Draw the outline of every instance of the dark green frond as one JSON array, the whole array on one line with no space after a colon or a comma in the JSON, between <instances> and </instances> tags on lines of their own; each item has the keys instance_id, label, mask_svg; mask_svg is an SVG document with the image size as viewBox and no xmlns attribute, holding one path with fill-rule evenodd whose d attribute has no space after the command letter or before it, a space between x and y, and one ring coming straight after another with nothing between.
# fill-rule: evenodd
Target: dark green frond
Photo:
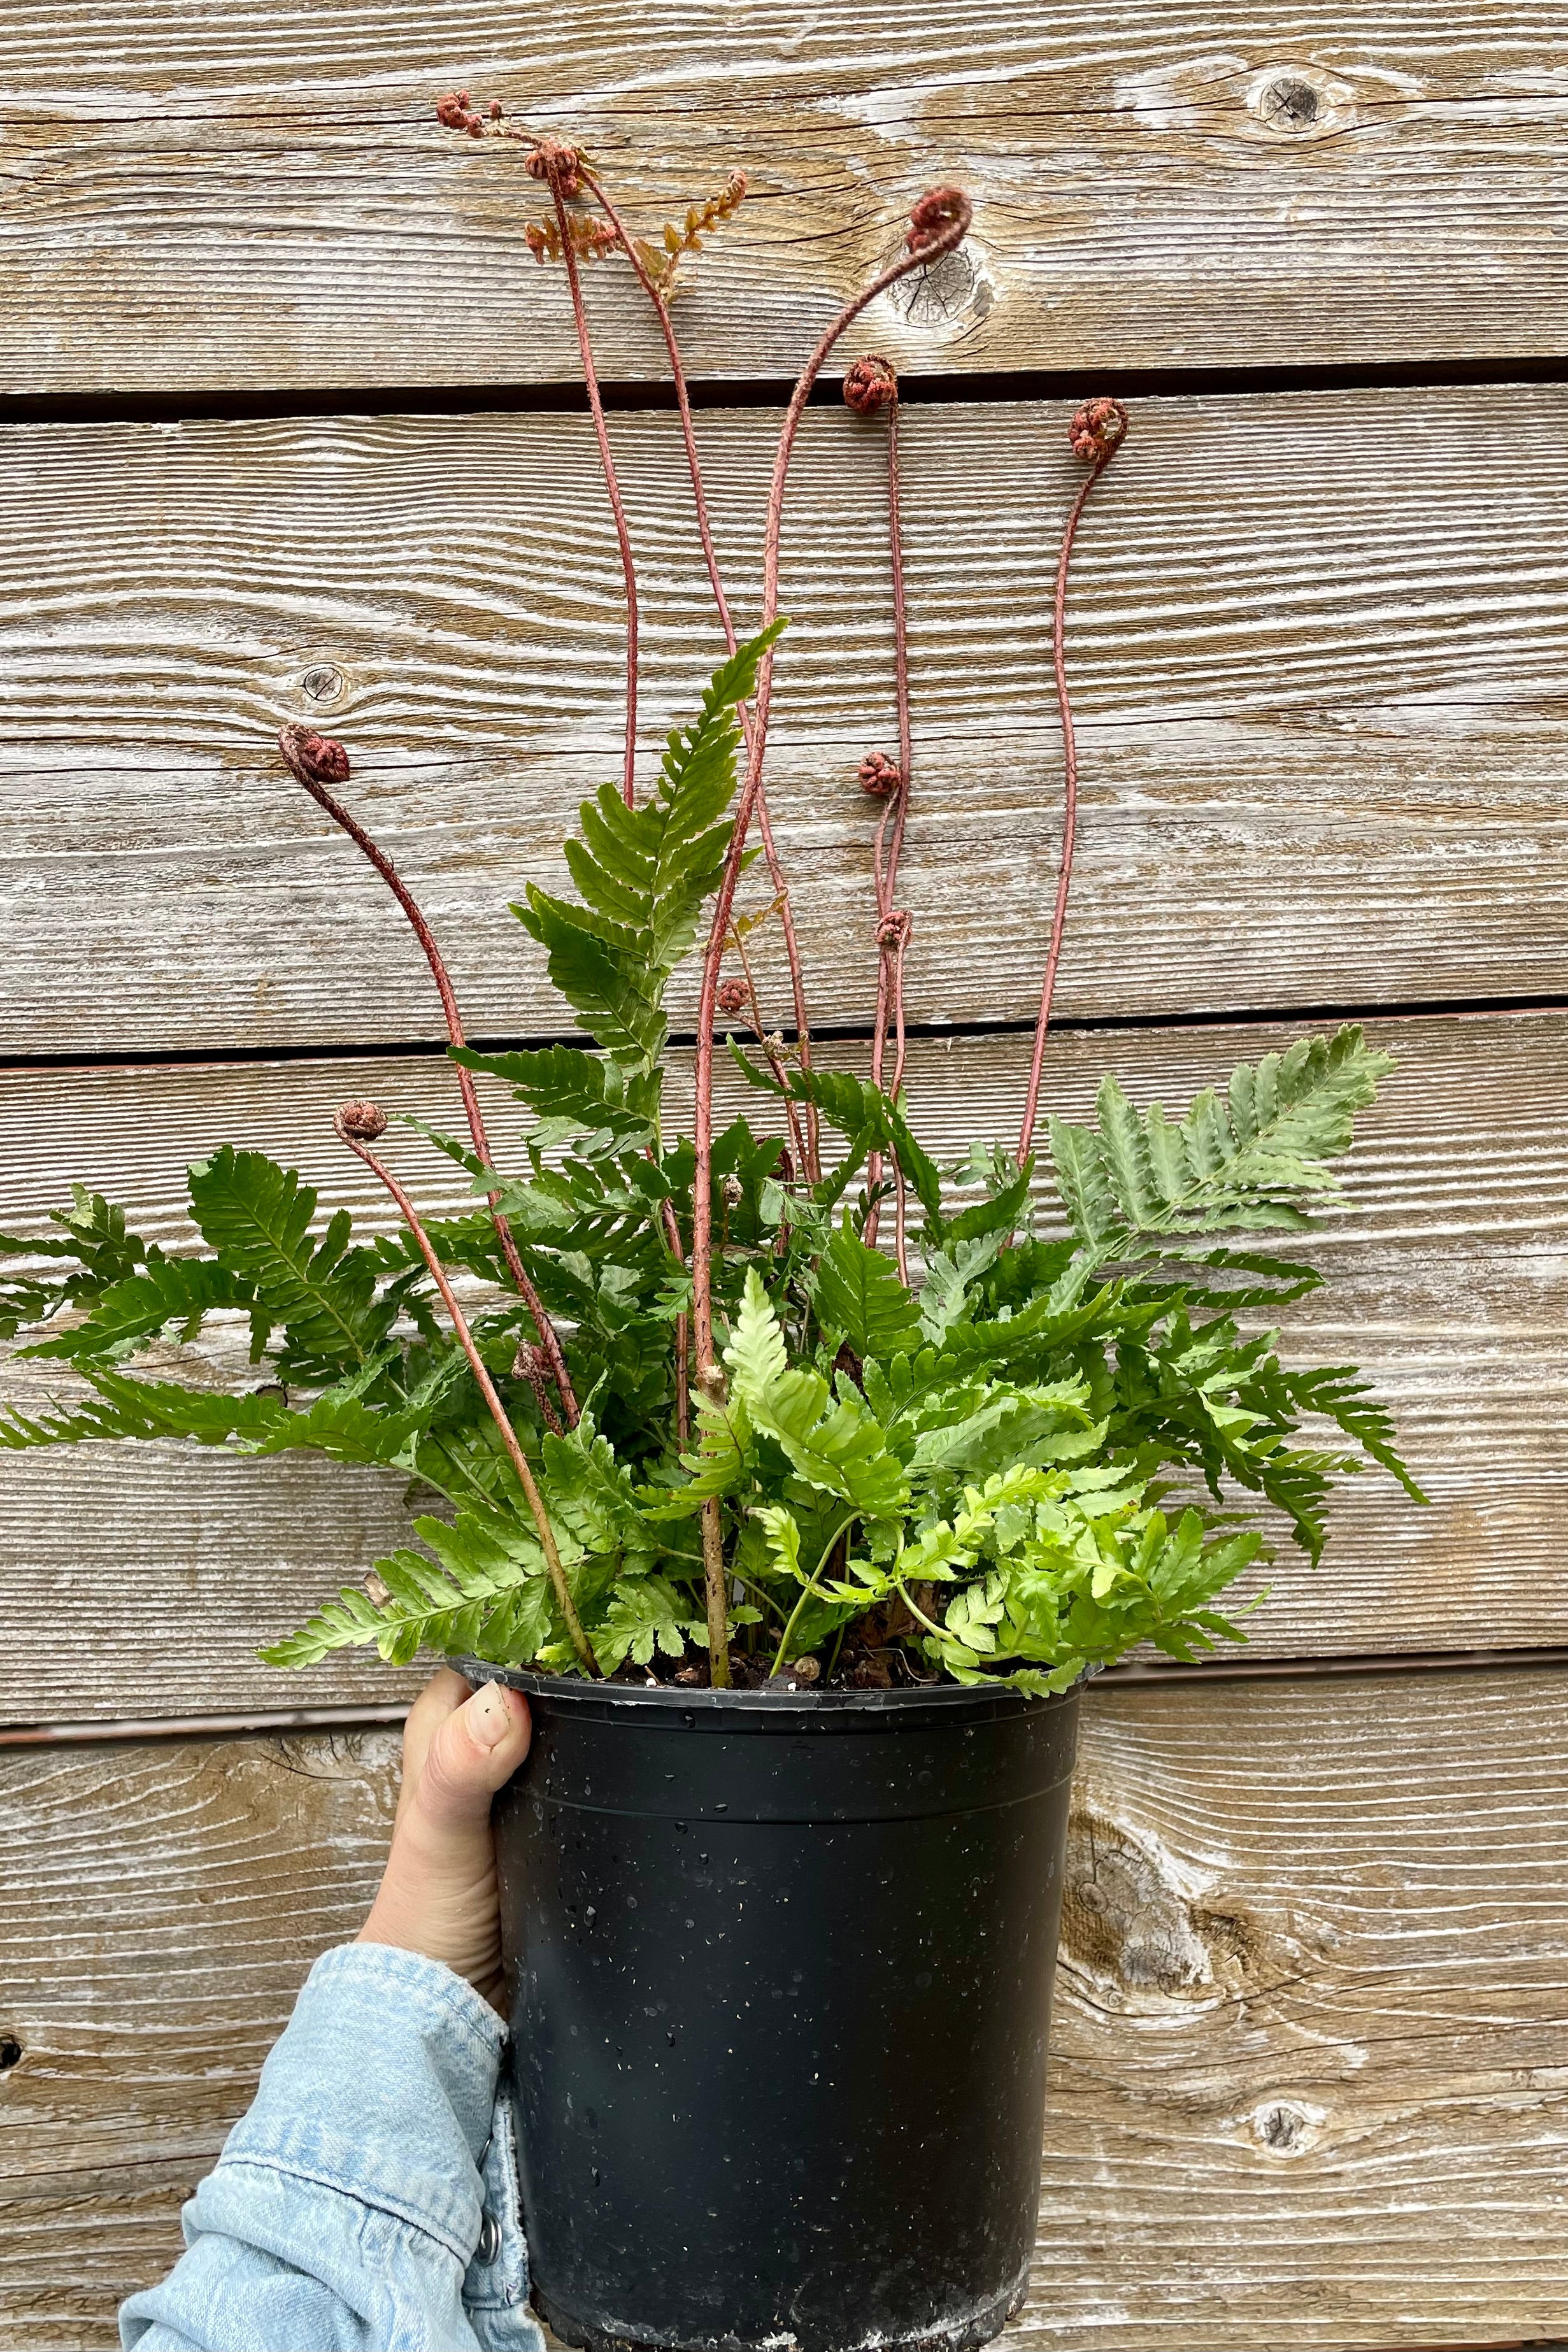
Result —
<instances>
[{"instance_id":1,"label":"dark green frond","mask_svg":"<svg viewBox=\"0 0 1568 2352\"><path fill-rule=\"evenodd\" d=\"M256 1285L213 1259L153 1255L144 1271L115 1283L101 1294L88 1317L71 1328L20 1352L29 1356L78 1361L120 1357L170 1328L184 1341L195 1338L206 1315L214 1310L254 1307Z\"/></svg>"},{"instance_id":2,"label":"dark green frond","mask_svg":"<svg viewBox=\"0 0 1568 2352\"><path fill-rule=\"evenodd\" d=\"M252 1314L259 1349L270 1328L282 1327L287 1345L279 1368L289 1377L329 1380L344 1369L362 1363L384 1338L391 1316L376 1296L376 1255L367 1248L348 1248L351 1221L342 1211L332 1217L320 1243L312 1244L309 1232L318 1199L314 1190L261 1153L224 1146L212 1159L190 1168L189 1185L193 1219L224 1266L254 1286Z\"/></svg>"},{"instance_id":3,"label":"dark green frond","mask_svg":"<svg viewBox=\"0 0 1568 2352\"><path fill-rule=\"evenodd\" d=\"M834 1233L818 1263L814 1300L823 1328L840 1333L858 1358L882 1358L919 1348L922 1329L916 1304L889 1260L853 1232L847 1218Z\"/></svg>"}]
</instances>

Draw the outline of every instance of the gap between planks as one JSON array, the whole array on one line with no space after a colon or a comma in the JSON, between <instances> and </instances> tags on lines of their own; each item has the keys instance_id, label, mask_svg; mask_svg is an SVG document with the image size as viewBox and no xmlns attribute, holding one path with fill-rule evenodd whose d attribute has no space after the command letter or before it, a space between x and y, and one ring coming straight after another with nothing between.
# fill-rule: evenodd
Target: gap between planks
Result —
<instances>
[{"instance_id":1,"label":"gap between planks","mask_svg":"<svg viewBox=\"0 0 1568 2352\"><path fill-rule=\"evenodd\" d=\"M1002 404L1109 395L1125 399L1398 390L1424 391L1568 383L1568 352L1532 356L1437 363L1426 362L1273 366L1030 369L900 374L900 398L907 406L985 402ZM0 424L247 422L343 415L587 414L588 401L581 384L479 382L449 385L263 387L229 393L216 387L180 392L0 394ZM789 401L795 381L780 375L744 379L690 377L687 389L692 408L779 408ZM675 385L666 379L604 379L599 387L607 412L677 409ZM808 395L811 406L833 406L842 399L838 377L831 371Z\"/></svg>"},{"instance_id":2,"label":"gap between planks","mask_svg":"<svg viewBox=\"0 0 1568 2352\"><path fill-rule=\"evenodd\" d=\"M1221 1660L1167 1665L1135 1661L1106 1669L1092 1680L1094 1687L1125 1689L1197 1682L1249 1682L1268 1679L1568 1668L1568 1646L1500 1650L1444 1651L1269 1658L1248 1662ZM0 1748L128 1744L331 1729L363 1729L402 1724L409 1709L405 1704L377 1707L352 1706L205 1715L182 1717L47 1723L0 1728Z\"/></svg>"},{"instance_id":3,"label":"gap between planks","mask_svg":"<svg viewBox=\"0 0 1568 2352\"><path fill-rule=\"evenodd\" d=\"M1555 992L1433 1001L1332 1002L1231 1012L1220 1007L1171 1013L1052 1015L1050 1035L1189 1031L1320 1023L1343 1024L1410 1019L1458 1020L1568 1012L1568 994ZM396 1061L447 1055L448 1040L436 1036L366 1042L173 1047L142 1052L116 1049L0 1055L0 1076L49 1070L124 1069L329 1063L353 1058ZM1035 1023L1023 1020L906 1021L906 1034L911 1043L1033 1035ZM468 1049L486 1054L594 1045L585 1032L562 1029L466 1036ZM867 1047L870 1034L862 1025L814 1022L811 1032L814 1044ZM695 1033L672 1029L668 1043L672 1051L695 1047Z\"/></svg>"}]
</instances>

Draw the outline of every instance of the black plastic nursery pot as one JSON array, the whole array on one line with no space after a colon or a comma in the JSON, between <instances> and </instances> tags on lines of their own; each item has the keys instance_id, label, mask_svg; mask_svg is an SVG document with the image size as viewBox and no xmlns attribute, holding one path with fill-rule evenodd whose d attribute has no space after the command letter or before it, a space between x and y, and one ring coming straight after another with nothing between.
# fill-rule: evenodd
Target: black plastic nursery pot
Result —
<instances>
[{"instance_id":1,"label":"black plastic nursery pot","mask_svg":"<svg viewBox=\"0 0 1568 2352\"><path fill-rule=\"evenodd\" d=\"M1048 2017L1060 1907L1078 1702L957 1687L824 1694L597 1685L519 1672L500 1677L529 1693L534 1726L531 1756L495 1807L522 2195L537 2307L568 2344L756 2352L852 2352L850 2347L981 2345L1022 2302L1038 2207Z\"/></svg>"}]
</instances>

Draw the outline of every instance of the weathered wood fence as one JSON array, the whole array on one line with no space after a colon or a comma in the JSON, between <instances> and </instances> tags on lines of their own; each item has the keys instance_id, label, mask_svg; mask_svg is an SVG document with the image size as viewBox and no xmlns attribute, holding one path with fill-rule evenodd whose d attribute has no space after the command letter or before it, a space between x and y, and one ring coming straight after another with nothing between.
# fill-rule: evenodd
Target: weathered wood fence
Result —
<instances>
[{"instance_id":1,"label":"weathered wood fence","mask_svg":"<svg viewBox=\"0 0 1568 2352\"><path fill-rule=\"evenodd\" d=\"M620 576L575 376L565 289L522 241L516 157L436 127L439 89L463 81L587 146L641 226L740 166L755 195L693 272L679 316L731 582L755 581L763 490L784 381L922 187L957 180L973 194L963 253L878 308L863 342L896 361L904 388L919 780L906 861L916 1121L933 1141L1010 1129L1055 866L1058 746L1047 679L1055 541L1075 483L1062 427L1084 392L1126 394L1132 439L1096 495L1074 583L1085 812L1047 1097L1080 1107L1106 1066L1166 1102L1312 1020L1363 1014L1403 1066L1318 1246L1334 1283L1291 1326L1304 1346L1356 1355L1394 1402L1432 1503L1359 1482L1315 1573L1285 1565L1240 1673L1121 1675L1089 1702L1035 2289L1011 2339L1059 2352L1388 2352L1568 2332L1568 33L1561 10L574 0L526 20L497 0L263 0L233 14L164 0L42 0L0 20L0 1223L44 1213L73 1177L164 1238L187 1161L226 1138L264 1144L374 1219L358 1167L331 1144L331 1106L371 1087L405 1108L445 1103L426 973L377 884L288 780L270 737L311 718L352 740L360 802L421 893L447 945L473 1030L537 1039L555 1017L529 944L503 910L522 879L552 873L563 819L616 764ZM171 2258L178 2209L245 2102L311 1956L353 1929L373 1887L390 1817L395 1732L414 1677L352 1660L288 1684L253 1660L260 1639L384 1549L402 1520L396 1481L148 1447L8 1457L0 1479L0 2346L63 2352L110 2342L116 2300ZM778 827L796 881L819 1017L852 1034L868 1016L873 950L858 910L870 844L854 761L892 730L888 598L876 444L840 407L806 418L784 603L795 618L775 735ZM643 571L647 743L688 706L713 656L661 349L613 267L590 281ZM5 1368L5 1393L42 1394L38 1367Z\"/></svg>"}]
</instances>

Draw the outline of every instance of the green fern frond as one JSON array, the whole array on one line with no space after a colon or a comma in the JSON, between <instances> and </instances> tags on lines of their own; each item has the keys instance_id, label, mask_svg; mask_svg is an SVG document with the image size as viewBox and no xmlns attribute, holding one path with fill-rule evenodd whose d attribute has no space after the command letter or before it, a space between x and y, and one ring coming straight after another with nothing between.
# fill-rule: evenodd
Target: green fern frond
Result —
<instances>
[{"instance_id":1,"label":"green fern frond","mask_svg":"<svg viewBox=\"0 0 1568 2352\"><path fill-rule=\"evenodd\" d=\"M1312 1223L1300 1202L1331 1196L1338 1187L1327 1162L1349 1147L1355 1112L1373 1100L1378 1081L1393 1066L1392 1056L1367 1047L1361 1027L1352 1024L1329 1038L1306 1039L1233 1073L1226 1104L1212 1088L1196 1097L1184 1119L1171 1120L1157 1104L1140 1118L1111 1075L1101 1082L1094 1130L1052 1119L1051 1148L1059 1190L1075 1231L1100 1263L1140 1252L1131 1245L1236 1228L1306 1228Z\"/></svg>"},{"instance_id":2,"label":"green fern frond","mask_svg":"<svg viewBox=\"0 0 1568 2352\"><path fill-rule=\"evenodd\" d=\"M753 1267L746 1275L742 1296L723 1356L740 1399L747 1405L763 1400L772 1387L788 1373L788 1357L782 1329L763 1282Z\"/></svg>"},{"instance_id":3,"label":"green fern frond","mask_svg":"<svg viewBox=\"0 0 1568 2352\"><path fill-rule=\"evenodd\" d=\"M652 1126L635 1106L636 1085L627 1086L624 1071L614 1060L558 1044L548 1048L487 1055L467 1048L450 1048L451 1058L470 1070L501 1078L541 1121L530 1140L543 1149L577 1137L608 1132L616 1142L640 1150L653 1139Z\"/></svg>"},{"instance_id":4,"label":"green fern frond","mask_svg":"<svg viewBox=\"0 0 1568 2352\"><path fill-rule=\"evenodd\" d=\"M51 1221L59 1225L68 1237L63 1243L44 1245L52 1253L77 1257L85 1281L100 1290L122 1278L148 1258L148 1244L128 1228L124 1210L82 1184L71 1184L72 1208L50 1212Z\"/></svg>"},{"instance_id":5,"label":"green fern frond","mask_svg":"<svg viewBox=\"0 0 1568 2352\"><path fill-rule=\"evenodd\" d=\"M18 1274L0 1281L0 1339L9 1339L26 1327L49 1320L65 1308L89 1307L148 1260L150 1245L128 1231L124 1211L79 1183L72 1186L72 1208L49 1212L51 1222L64 1230L65 1239L55 1235L34 1237L0 1234L0 1258L21 1257L59 1266L59 1273Z\"/></svg>"},{"instance_id":6,"label":"green fern frond","mask_svg":"<svg viewBox=\"0 0 1568 2352\"><path fill-rule=\"evenodd\" d=\"M173 1439L266 1456L294 1449L318 1452L338 1461L415 1470L416 1448L437 1409L437 1391L401 1409L369 1404L347 1381L294 1410L274 1390L235 1395L140 1378L100 1364L81 1367L95 1394L72 1409L31 1415L11 1407L0 1412L0 1450L18 1451L58 1444L109 1440L148 1443Z\"/></svg>"},{"instance_id":7,"label":"green fern frond","mask_svg":"<svg viewBox=\"0 0 1568 2352\"><path fill-rule=\"evenodd\" d=\"M183 1341L195 1338L207 1313L221 1309L252 1308L256 1298L255 1284L213 1259L190 1257L167 1258L157 1252L150 1255L144 1271L113 1284L100 1295L89 1314L72 1328L19 1351L25 1356L77 1361L121 1357L172 1328Z\"/></svg>"},{"instance_id":8,"label":"green fern frond","mask_svg":"<svg viewBox=\"0 0 1568 2352\"><path fill-rule=\"evenodd\" d=\"M942 1230L941 1173L913 1136L901 1106L882 1090L851 1073L814 1068L792 1070L787 1088L755 1063L731 1037L728 1043L733 1062L751 1085L770 1095L814 1104L848 1143L847 1157L817 1191L818 1200L835 1202L858 1168L873 1150L896 1151L904 1174L924 1210L929 1229Z\"/></svg>"},{"instance_id":9,"label":"green fern frond","mask_svg":"<svg viewBox=\"0 0 1568 2352\"><path fill-rule=\"evenodd\" d=\"M847 1216L832 1234L818 1262L813 1299L823 1328L840 1333L858 1359L884 1358L918 1349L923 1339L920 1311L889 1259L855 1234Z\"/></svg>"},{"instance_id":10,"label":"green fern frond","mask_svg":"<svg viewBox=\"0 0 1568 2352\"><path fill-rule=\"evenodd\" d=\"M784 625L781 620L736 652L715 673L695 725L668 737L657 791L640 808L627 809L617 787L607 784L580 809L581 838L567 843L564 855L581 903L566 901L532 885L512 911L547 951L551 979L605 1051L633 1076L650 1076L658 1066L667 1034L663 1003L668 976L691 945L703 900L718 887L728 850L740 731L734 708L753 692L758 664Z\"/></svg>"},{"instance_id":11,"label":"green fern frond","mask_svg":"<svg viewBox=\"0 0 1568 2352\"><path fill-rule=\"evenodd\" d=\"M283 1667L314 1664L335 1649L373 1645L389 1664L408 1664L422 1646L448 1654L468 1653L499 1664L524 1664L559 1633L542 1554L531 1533L496 1514L459 1512L454 1524L426 1517L416 1521L414 1532L437 1554L435 1559L405 1548L374 1564L380 1595L350 1586L294 1633L259 1654L264 1662Z\"/></svg>"},{"instance_id":12,"label":"green fern frond","mask_svg":"<svg viewBox=\"0 0 1568 2352\"><path fill-rule=\"evenodd\" d=\"M981 1401L965 1411L955 1403L940 1412L933 1406L918 1438L910 1467L915 1479L983 1480L1013 1465L1032 1467L1078 1461L1095 1452L1104 1441L1105 1423L1092 1422L1086 1382L1077 1378L1017 1389L988 1383Z\"/></svg>"},{"instance_id":13,"label":"green fern frond","mask_svg":"<svg viewBox=\"0 0 1568 2352\"><path fill-rule=\"evenodd\" d=\"M309 1230L318 1200L313 1189L259 1152L225 1146L209 1160L190 1168L189 1185L193 1218L222 1265L254 1286L253 1350L258 1354L271 1328L281 1326L287 1345L279 1368L285 1377L326 1381L364 1360L383 1341L396 1309L376 1296L376 1255L367 1248L348 1248L351 1221L345 1211L332 1216L320 1243L312 1245Z\"/></svg>"},{"instance_id":14,"label":"green fern frond","mask_svg":"<svg viewBox=\"0 0 1568 2352\"><path fill-rule=\"evenodd\" d=\"M542 1446L546 1495L552 1519L587 1551L604 1558L650 1555L659 1548L653 1531L638 1507L629 1469L618 1462L610 1441L597 1431L592 1413L584 1408L576 1425L563 1435L545 1434Z\"/></svg>"},{"instance_id":15,"label":"green fern frond","mask_svg":"<svg viewBox=\"0 0 1568 2352\"><path fill-rule=\"evenodd\" d=\"M601 1621L594 1627L594 1652L605 1675L614 1674L628 1656L638 1665L650 1665L657 1652L672 1660L683 1656L689 1643L707 1645L706 1620L693 1612L690 1595L658 1575L617 1583Z\"/></svg>"},{"instance_id":16,"label":"green fern frond","mask_svg":"<svg viewBox=\"0 0 1568 2352\"><path fill-rule=\"evenodd\" d=\"M1373 1461L1389 1472L1415 1502L1429 1502L1394 1447L1393 1417L1385 1407L1373 1401L1371 1388L1353 1366L1341 1366L1289 1370L1274 1361L1267 1365L1260 1384L1266 1403L1283 1417L1312 1412L1331 1419Z\"/></svg>"}]
</instances>

